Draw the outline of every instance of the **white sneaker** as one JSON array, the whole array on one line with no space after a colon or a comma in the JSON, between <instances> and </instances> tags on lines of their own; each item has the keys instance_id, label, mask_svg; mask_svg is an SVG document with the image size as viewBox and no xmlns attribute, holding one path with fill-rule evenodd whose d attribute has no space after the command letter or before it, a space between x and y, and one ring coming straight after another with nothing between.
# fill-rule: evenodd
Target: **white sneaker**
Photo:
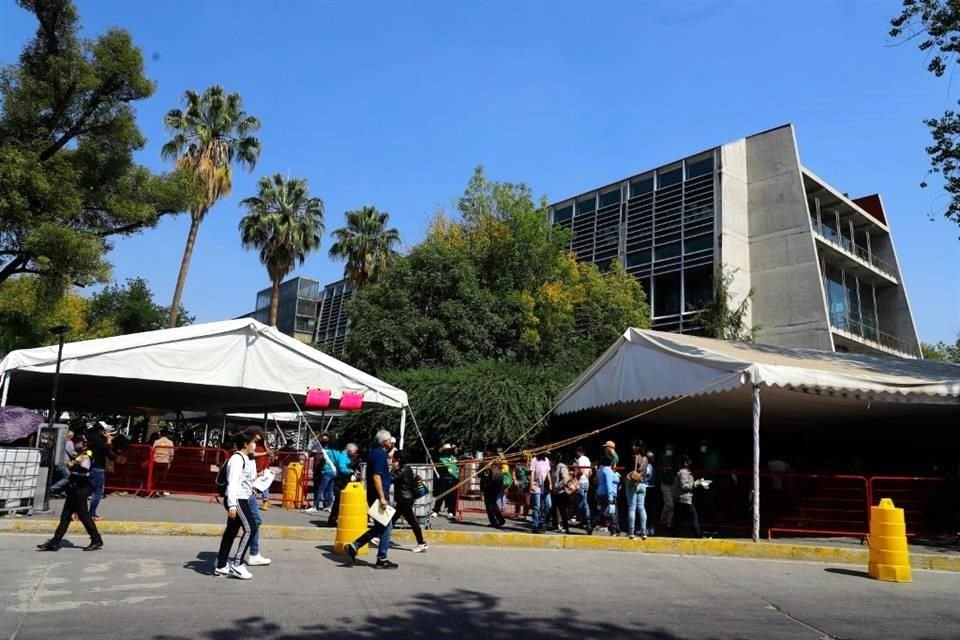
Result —
<instances>
[{"instance_id":1,"label":"white sneaker","mask_svg":"<svg viewBox=\"0 0 960 640\"><path fill-rule=\"evenodd\" d=\"M252 574L247 570L245 565L241 563L239 564L231 562L232 563L228 563L229 572L229 576L232 577L244 580L252 579Z\"/></svg>"},{"instance_id":2,"label":"white sneaker","mask_svg":"<svg viewBox=\"0 0 960 640\"><path fill-rule=\"evenodd\" d=\"M429 547L425 542L424 544L420 544L415 547L412 551L414 553L421 553L427 551Z\"/></svg>"},{"instance_id":3,"label":"white sneaker","mask_svg":"<svg viewBox=\"0 0 960 640\"><path fill-rule=\"evenodd\" d=\"M436 511L432 511L429 517L431 518L435 518L438 517L438 513Z\"/></svg>"},{"instance_id":4,"label":"white sneaker","mask_svg":"<svg viewBox=\"0 0 960 640\"><path fill-rule=\"evenodd\" d=\"M455 519L458 517L453 513L451 512L447 514L447 517L450 519Z\"/></svg>"},{"instance_id":5,"label":"white sneaker","mask_svg":"<svg viewBox=\"0 0 960 640\"><path fill-rule=\"evenodd\" d=\"M304 513L310 514L314 514L319 513L317 509L313 507L311 507L304 510Z\"/></svg>"},{"instance_id":6,"label":"white sneaker","mask_svg":"<svg viewBox=\"0 0 960 640\"><path fill-rule=\"evenodd\" d=\"M249 556L246 564L253 566L265 566L271 564L272 560L268 558L266 558L259 554L254 555Z\"/></svg>"},{"instance_id":7,"label":"white sneaker","mask_svg":"<svg viewBox=\"0 0 960 640\"><path fill-rule=\"evenodd\" d=\"M379 537L375 537L371 539L370 544L370 545L374 547L379 546L380 542L380 538Z\"/></svg>"},{"instance_id":8,"label":"white sneaker","mask_svg":"<svg viewBox=\"0 0 960 640\"><path fill-rule=\"evenodd\" d=\"M215 567L213 575L217 576L221 576L225 577L230 575L229 562L227 566L222 567Z\"/></svg>"}]
</instances>

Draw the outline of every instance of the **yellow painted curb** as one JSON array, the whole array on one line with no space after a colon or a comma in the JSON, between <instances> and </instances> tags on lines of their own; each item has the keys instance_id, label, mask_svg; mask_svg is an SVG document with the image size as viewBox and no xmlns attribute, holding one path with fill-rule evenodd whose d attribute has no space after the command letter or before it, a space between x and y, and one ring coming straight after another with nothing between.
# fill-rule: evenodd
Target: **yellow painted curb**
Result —
<instances>
[{"instance_id":1,"label":"yellow painted curb","mask_svg":"<svg viewBox=\"0 0 960 640\"><path fill-rule=\"evenodd\" d=\"M702 556L805 561L866 566L869 556L868 549L748 541L669 538L628 539L623 537L537 534L518 532L481 532L425 530L424 534L430 544L460 546L504 547L550 549L598 550ZM106 521L97 524L101 533L152 536L221 536L224 525L157 522L136 522ZM264 538L314 541L334 543L335 529L292 526L264 525L261 530ZM960 572L960 555L917 554L910 553L912 568ZM50 534L55 526L54 520L1 519L0 533ZM394 537L398 542L413 544L415 540L411 530L395 530ZM82 532L82 525L74 523L71 528Z\"/></svg>"}]
</instances>

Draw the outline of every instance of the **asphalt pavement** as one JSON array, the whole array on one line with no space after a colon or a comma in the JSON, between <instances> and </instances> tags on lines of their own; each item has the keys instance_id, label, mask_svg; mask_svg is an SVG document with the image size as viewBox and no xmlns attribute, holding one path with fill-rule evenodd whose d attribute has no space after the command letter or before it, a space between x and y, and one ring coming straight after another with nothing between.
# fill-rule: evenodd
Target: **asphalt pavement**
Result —
<instances>
[{"instance_id":1,"label":"asphalt pavement","mask_svg":"<svg viewBox=\"0 0 960 640\"><path fill-rule=\"evenodd\" d=\"M0 534L0 637L15 640L47 639L72 635L104 639L223 640L245 638L290 640L404 637L458 640L481 637L485 640L586 640L599 637L667 640L877 638L956 640L960 627L956 574L915 570L913 584L883 583L866 578L863 568L815 563L634 554L598 551L440 547L419 555L397 547L390 555L400 566L395 570L376 570L363 561L350 568L325 545L295 540L266 540L262 553L274 559L270 567L250 567L255 579L246 581L211 576L216 539L195 537L107 536L104 551L80 552L87 539L77 531L70 546L52 554L34 551L42 536Z\"/></svg>"}]
</instances>

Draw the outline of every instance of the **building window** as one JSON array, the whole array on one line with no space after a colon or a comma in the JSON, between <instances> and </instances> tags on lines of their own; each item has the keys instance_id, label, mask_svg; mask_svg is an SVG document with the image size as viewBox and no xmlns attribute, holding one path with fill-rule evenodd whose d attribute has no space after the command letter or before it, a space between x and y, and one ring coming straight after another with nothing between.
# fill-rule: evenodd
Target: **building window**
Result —
<instances>
[{"instance_id":1,"label":"building window","mask_svg":"<svg viewBox=\"0 0 960 640\"><path fill-rule=\"evenodd\" d=\"M567 206L555 209L553 213L553 223L559 223L564 222L571 219L573 216L573 205L567 205Z\"/></svg>"},{"instance_id":2,"label":"building window","mask_svg":"<svg viewBox=\"0 0 960 640\"><path fill-rule=\"evenodd\" d=\"M679 256L681 252L680 247L680 242L673 242L655 247L655 259L658 261L674 258Z\"/></svg>"},{"instance_id":3,"label":"building window","mask_svg":"<svg viewBox=\"0 0 960 640\"><path fill-rule=\"evenodd\" d=\"M846 292L843 281L843 274L842 270L830 264L826 264L824 270L825 286L830 317L831 324L840 329L847 329L847 320L849 313L849 307Z\"/></svg>"},{"instance_id":4,"label":"building window","mask_svg":"<svg viewBox=\"0 0 960 640\"><path fill-rule=\"evenodd\" d=\"M662 189L668 187L681 183L683 179L683 169L681 165L675 168L659 171L657 175L658 179L658 189Z\"/></svg>"},{"instance_id":5,"label":"building window","mask_svg":"<svg viewBox=\"0 0 960 640\"><path fill-rule=\"evenodd\" d=\"M687 254L708 250L713 248L713 234L706 234L685 239L684 244L684 252Z\"/></svg>"},{"instance_id":6,"label":"building window","mask_svg":"<svg viewBox=\"0 0 960 640\"><path fill-rule=\"evenodd\" d=\"M651 259L651 249L643 249L638 251L628 254L627 259L627 267L630 268L649 264Z\"/></svg>"},{"instance_id":7,"label":"building window","mask_svg":"<svg viewBox=\"0 0 960 640\"><path fill-rule=\"evenodd\" d=\"M605 207L620 203L621 193L620 189L618 186L617 188L600 194L599 199L599 207Z\"/></svg>"},{"instance_id":8,"label":"building window","mask_svg":"<svg viewBox=\"0 0 960 640\"><path fill-rule=\"evenodd\" d=\"M689 269L684 272L684 300L688 310L697 310L702 309L713 300L713 269L710 265Z\"/></svg>"},{"instance_id":9,"label":"building window","mask_svg":"<svg viewBox=\"0 0 960 640\"><path fill-rule=\"evenodd\" d=\"M681 287L681 272L676 272L669 274L661 275L654 277L654 316L660 316L672 315L680 313Z\"/></svg>"},{"instance_id":10,"label":"building window","mask_svg":"<svg viewBox=\"0 0 960 640\"><path fill-rule=\"evenodd\" d=\"M690 179L705 175L713 172L714 164L714 160L712 154L710 156L696 160L686 162L686 167L687 179Z\"/></svg>"},{"instance_id":11,"label":"building window","mask_svg":"<svg viewBox=\"0 0 960 640\"><path fill-rule=\"evenodd\" d=\"M652 176L648 177L636 179L630 183L630 193L631 197L636 197L653 191L654 180Z\"/></svg>"},{"instance_id":12,"label":"building window","mask_svg":"<svg viewBox=\"0 0 960 640\"><path fill-rule=\"evenodd\" d=\"M588 198L577 202L577 209L576 213L579 215L593 212L596 208L596 196L591 196Z\"/></svg>"}]
</instances>

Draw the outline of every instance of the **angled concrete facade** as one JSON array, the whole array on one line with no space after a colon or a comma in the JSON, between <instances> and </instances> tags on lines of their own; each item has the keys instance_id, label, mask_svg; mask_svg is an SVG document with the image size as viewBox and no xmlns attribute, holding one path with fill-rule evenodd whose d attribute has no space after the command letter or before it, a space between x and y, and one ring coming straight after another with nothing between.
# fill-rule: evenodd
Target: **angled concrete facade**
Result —
<instances>
[{"instance_id":1,"label":"angled concrete facade","mask_svg":"<svg viewBox=\"0 0 960 640\"><path fill-rule=\"evenodd\" d=\"M737 302L753 291L748 320L758 328L757 343L920 358L919 341L882 200L876 193L852 200L803 166L793 126L785 125L705 151L553 204L549 211L551 223L571 230L570 248L580 260L592 261L604 270L616 259L641 282L649 298L653 329L699 333L698 312L712 299L715 274L720 264L733 276L730 292Z\"/></svg>"}]
</instances>

